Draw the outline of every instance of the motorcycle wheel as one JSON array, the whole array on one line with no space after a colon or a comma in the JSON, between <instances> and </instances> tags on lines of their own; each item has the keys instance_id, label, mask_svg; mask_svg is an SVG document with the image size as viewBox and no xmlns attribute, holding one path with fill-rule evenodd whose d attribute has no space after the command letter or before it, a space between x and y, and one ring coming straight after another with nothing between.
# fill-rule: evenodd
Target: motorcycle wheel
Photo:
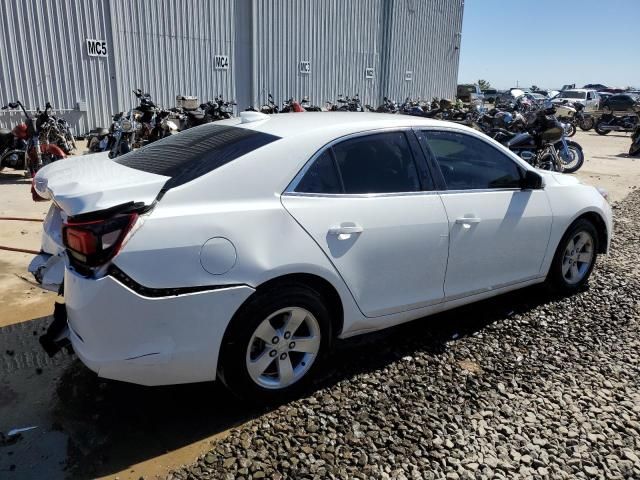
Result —
<instances>
[{"instance_id":1,"label":"motorcycle wheel","mask_svg":"<svg viewBox=\"0 0 640 480\"><path fill-rule=\"evenodd\" d=\"M567 126L565 130L565 136L568 137L573 137L576 133L577 130L575 124L573 123L566 123Z\"/></svg>"},{"instance_id":2,"label":"motorcycle wheel","mask_svg":"<svg viewBox=\"0 0 640 480\"><path fill-rule=\"evenodd\" d=\"M584 131L588 131L592 129L594 126L594 121L592 117L586 117L581 120L579 124L580 129Z\"/></svg>"},{"instance_id":3,"label":"motorcycle wheel","mask_svg":"<svg viewBox=\"0 0 640 480\"><path fill-rule=\"evenodd\" d=\"M632 143L629 149L629 156L640 156L640 140L639 140Z\"/></svg>"},{"instance_id":4,"label":"motorcycle wheel","mask_svg":"<svg viewBox=\"0 0 640 480\"><path fill-rule=\"evenodd\" d=\"M600 135L606 135L611 131L609 130L602 130L600 126L602 122L598 121L595 125L594 127L596 132Z\"/></svg>"},{"instance_id":5,"label":"motorcycle wheel","mask_svg":"<svg viewBox=\"0 0 640 480\"><path fill-rule=\"evenodd\" d=\"M559 151L558 153L563 162L563 173L573 173L580 169L584 162L584 153L575 142L568 141L567 146L569 153L569 158L565 158L562 151Z\"/></svg>"}]
</instances>

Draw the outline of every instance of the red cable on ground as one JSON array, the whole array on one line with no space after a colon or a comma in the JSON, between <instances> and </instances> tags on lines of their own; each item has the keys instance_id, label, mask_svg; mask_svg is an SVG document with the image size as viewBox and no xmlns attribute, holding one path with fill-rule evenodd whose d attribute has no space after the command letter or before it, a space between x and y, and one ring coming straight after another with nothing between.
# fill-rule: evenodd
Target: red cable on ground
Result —
<instances>
[{"instance_id":1,"label":"red cable on ground","mask_svg":"<svg viewBox=\"0 0 640 480\"><path fill-rule=\"evenodd\" d=\"M33 250L12 247L2 246L0 245L0 250L3 250L16 252L33 254L37 255L41 252ZM18 221L37 222L41 223L45 220L39 219L28 218L14 217L0 217L0 220Z\"/></svg>"},{"instance_id":2,"label":"red cable on ground","mask_svg":"<svg viewBox=\"0 0 640 480\"><path fill-rule=\"evenodd\" d=\"M41 223L45 220L41 219L28 218L14 217L0 217L0 220L17 221L24 221L37 222L41 222Z\"/></svg>"},{"instance_id":3,"label":"red cable on ground","mask_svg":"<svg viewBox=\"0 0 640 480\"><path fill-rule=\"evenodd\" d=\"M40 254L40 251L18 248L3 246L0 245L0 250L4 250L17 252L24 253L34 254L36 255Z\"/></svg>"}]
</instances>

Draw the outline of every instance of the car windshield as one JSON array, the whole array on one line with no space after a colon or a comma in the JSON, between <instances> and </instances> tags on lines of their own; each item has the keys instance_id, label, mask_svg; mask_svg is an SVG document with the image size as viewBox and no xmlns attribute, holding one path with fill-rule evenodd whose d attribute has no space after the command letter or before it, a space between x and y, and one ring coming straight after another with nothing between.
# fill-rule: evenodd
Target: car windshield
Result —
<instances>
[{"instance_id":1,"label":"car windshield","mask_svg":"<svg viewBox=\"0 0 640 480\"><path fill-rule=\"evenodd\" d=\"M118 158L115 162L131 168L150 173L171 177L163 187L165 191L171 188L181 185L210 172L244 155L281 138L276 136L243 128L210 124L205 124L165 138Z\"/></svg>"},{"instance_id":2,"label":"car windshield","mask_svg":"<svg viewBox=\"0 0 640 480\"><path fill-rule=\"evenodd\" d=\"M559 98L581 99L585 99L586 97L586 92L570 91L563 91L559 96Z\"/></svg>"}]
</instances>

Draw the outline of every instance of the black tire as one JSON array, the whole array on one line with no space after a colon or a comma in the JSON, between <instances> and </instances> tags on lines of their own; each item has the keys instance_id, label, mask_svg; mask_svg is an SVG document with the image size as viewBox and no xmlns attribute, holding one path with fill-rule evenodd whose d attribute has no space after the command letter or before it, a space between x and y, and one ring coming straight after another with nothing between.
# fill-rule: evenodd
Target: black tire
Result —
<instances>
[{"instance_id":1,"label":"black tire","mask_svg":"<svg viewBox=\"0 0 640 480\"><path fill-rule=\"evenodd\" d=\"M609 131L611 130L602 130L600 127L601 121L597 121L594 126L595 131L600 135L606 135L611 132Z\"/></svg>"},{"instance_id":2,"label":"black tire","mask_svg":"<svg viewBox=\"0 0 640 480\"><path fill-rule=\"evenodd\" d=\"M629 156L640 156L640 142L636 142L632 143L629 149Z\"/></svg>"},{"instance_id":3,"label":"black tire","mask_svg":"<svg viewBox=\"0 0 640 480\"><path fill-rule=\"evenodd\" d=\"M579 126L581 130L586 131L588 131L594 128L594 120L593 118L589 116L590 117L585 117L579 122Z\"/></svg>"},{"instance_id":4,"label":"black tire","mask_svg":"<svg viewBox=\"0 0 640 480\"><path fill-rule=\"evenodd\" d=\"M570 151L574 155L572 163L565 163L563 173L574 173L581 168L584 162L584 154L578 143L571 141L567 141L567 146ZM561 151L559 154L564 163Z\"/></svg>"},{"instance_id":5,"label":"black tire","mask_svg":"<svg viewBox=\"0 0 640 480\"><path fill-rule=\"evenodd\" d=\"M569 227L559 243L552 262L546 281L546 285L551 291L565 295L571 295L581 290L587 283L594 267L596 260L599 248L597 231L594 225L587 219L582 218L577 220ZM582 279L575 283L570 283L565 277L562 271L565 251L570 241L574 239L581 232L585 232L590 235L593 243L593 254L591 262L586 270Z\"/></svg>"},{"instance_id":6,"label":"black tire","mask_svg":"<svg viewBox=\"0 0 640 480\"><path fill-rule=\"evenodd\" d=\"M577 128L576 130L576 126L573 122L569 122L567 125L568 127L569 128L565 129L565 136L568 137L572 137L576 134Z\"/></svg>"},{"instance_id":7,"label":"black tire","mask_svg":"<svg viewBox=\"0 0 640 480\"><path fill-rule=\"evenodd\" d=\"M234 316L223 339L218 367L219 377L228 389L239 398L250 403L272 404L281 402L302 393L320 367L331 344L332 332L330 314L320 293L304 285L292 283L278 285L256 293L246 301ZM273 313L290 307L304 308L314 316L319 326L321 338L319 351L311 366L301 378L291 385L280 389L271 389L261 386L252 379L246 364L247 351L254 333L260 324Z\"/></svg>"}]
</instances>

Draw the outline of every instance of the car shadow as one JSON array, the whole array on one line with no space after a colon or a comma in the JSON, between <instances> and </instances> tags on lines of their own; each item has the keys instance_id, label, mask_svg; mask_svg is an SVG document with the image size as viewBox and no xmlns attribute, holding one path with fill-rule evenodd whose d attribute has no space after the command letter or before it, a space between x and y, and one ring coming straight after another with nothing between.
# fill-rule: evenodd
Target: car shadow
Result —
<instances>
[{"instance_id":1,"label":"car shadow","mask_svg":"<svg viewBox=\"0 0 640 480\"><path fill-rule=\"evenodd\" d=\"M161 387L145 387L100 379L77 361L64 372L57 389L57 401L54 407L58 424L69 436L68 471L80 477L109 475L126 469L133 465L226 431L277 408L244 404L227 392L219 382ZM308 395L359 374L377 370L399 359L422 352L435 357L446 352L452 342L474 334L494 322L531 309L553 299L539 286L526 289L374 333L339 341L316 381L304 395Z\"/></svg>"},{"instance_id":2,"label":"car shadow","mask_svg":"<svg viewBox=\"0 0 640 480\"><path fill-rule=\"evenodd\" d=\"M0 172L0 185L11 184L16 184L14 185L23 184L27 184L31 183L31 179L24 177L23 173L21 172L10 173Z\"/></svg>"}]
</instances>

